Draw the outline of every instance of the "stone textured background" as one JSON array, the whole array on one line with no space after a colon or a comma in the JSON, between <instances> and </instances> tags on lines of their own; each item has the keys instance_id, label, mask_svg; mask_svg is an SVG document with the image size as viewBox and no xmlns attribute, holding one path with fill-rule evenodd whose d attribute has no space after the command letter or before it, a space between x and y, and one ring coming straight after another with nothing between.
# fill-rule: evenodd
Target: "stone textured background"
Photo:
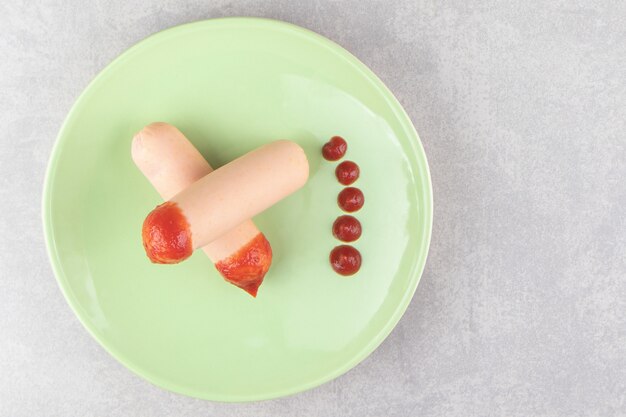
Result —
<instances>
[{"instance_id":1,"label":"stone textured background","mask_svg":"<svg viewBox=\"0 0 626 417\"><path fill-rule=\"evenodd\" d=\"M0 341L0 416L359 416L626 416L626 1L374 1L164 1L4 1L0 3ZM433 240L425 273L411 305L396 329L375 353L349 373L318 388L293 397L252 404L220 404L187 398L155 388L118 364L83 329L59 292L45 253L40 214L43 173L58 129L77 96L97 72L128 47L152 33L178 24L208 18L236 15L262 16L288 21L321 33L350 50L383 79L405 107L422 138L431 166L435 199Z\"/></svg>"}]
</instances>

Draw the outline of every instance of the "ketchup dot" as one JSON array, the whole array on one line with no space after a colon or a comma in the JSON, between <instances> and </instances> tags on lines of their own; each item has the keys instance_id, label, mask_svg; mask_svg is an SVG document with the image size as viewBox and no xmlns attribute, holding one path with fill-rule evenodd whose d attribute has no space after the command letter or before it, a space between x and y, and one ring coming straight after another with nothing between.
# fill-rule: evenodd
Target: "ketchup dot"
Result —
<instances>
[{"instance_id":1,"label":"ketchup dot","mask_svg":"<svg viewBox=\"0 0 626 417\"><path fill-rule=\"evenodd\" d=\"M341 209L347 212L354 212L360 210L364 203L364 196L361 190L357 188L353 187L347 187L340 192L338 196L338 204Z\"/></svg>"},{"instance_id":2,"label":"ketchup dot","mask_svg":"<svg viewBox=\"0 0 626 417\"><path fill-rule=\"evenodd\" d=\"M333 136L327 143L323 145L322 150L323 157L327 160L331 161L335 161L341 159L345 155L347 148L347 143L342 137L338 136Z\"/></svg>"},{"instance_id":3,"label":"ketchup dot","mask_svg":"<svg viewBox=\"0 0 626 417\"><path fill-rule=\"evenodd\" d=\"M354 162L350 161L344 161L338 165L335 171L336 176L339 182L344 185L349 185L355 182L359 178L360 172L358 165Z\"/></svg>"},{"instance_id":4,"label":"ketchup dot","mask_svg":"<svg viewBox=\"0 0 626 417\"><path fill-rule=\"evenodd\" d=\"M362 228L360 222L354 217L350 215L342 215L337 218L333 224L333 235L341 241L346 242L352 242L360 238L362 232Z\"/></svg>"},{"instance_id":5,"label":"ketchup dot","mask_svg":"<svg viewBox=\"0 0 626 417\"><path fill-rule=\"evenodd\" d=\"M334 248L331 252L329 258L332 267L335 272L345 276L353 275L360 269L361 263L361 256L358 250L351 246L347 245L341 245Z\"/></svg>"}]
</instances>

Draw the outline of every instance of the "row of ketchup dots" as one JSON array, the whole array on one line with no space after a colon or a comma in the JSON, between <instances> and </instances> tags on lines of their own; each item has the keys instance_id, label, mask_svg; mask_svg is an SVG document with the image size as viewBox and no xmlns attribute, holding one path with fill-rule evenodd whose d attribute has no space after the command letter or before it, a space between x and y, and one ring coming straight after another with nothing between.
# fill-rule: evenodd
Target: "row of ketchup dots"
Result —
<instances>
[{"instance_id":1,"label":"row of ketchup dots","mask_svg":"<svg viewBox=\"0 0 626 417\"><path fill-rule=\"evenodd\" d=\"M351 161L344 161L337 166L335 172L338 182L346 186L339 194L337 201L340 208L345 212L352 213L360 210L364 203L364 195L359 188L349 186L359 178L360 172L358 165ZM351 245L339 245L332 250L329 258L332 268L341 275L354 275L361 267L361 253ZM362 228L359 220L351 215L341 215L334 221L332 229L334 237L343 242L354 242L361 236ZM337 161L345 156L347 149L347 143L341 136L334 136L322 148L323 157L329 161Z\"/></svg>"}]
</instances>

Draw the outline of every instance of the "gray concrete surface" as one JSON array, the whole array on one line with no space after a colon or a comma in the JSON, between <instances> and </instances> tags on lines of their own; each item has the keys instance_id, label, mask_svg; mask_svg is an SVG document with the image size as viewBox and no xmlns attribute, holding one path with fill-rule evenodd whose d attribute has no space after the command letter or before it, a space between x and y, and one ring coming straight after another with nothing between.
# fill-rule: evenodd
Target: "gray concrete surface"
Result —
<instances>
[{"instance_id":1,"label":"gray concrete surface","mask_svg":"<svg viewBox=\"0 0 626 417\"><path fill-rule=\"evenodd\" d=\"M6 1L0 3L0 405L0 416L449 416L626 416L626 3L622 1L471 2L399 1L394 2L332 1L95 1ZM40 219L40 201L45 167L57 131L76 97L98 71L125 49L150 34L183 22L232 15L261 16L285 20L314 30L345 46L374 70L395 93L416 125L430 159L436 204L432 246L423 279L403 320L377 351L349 373L314 390L293 397L252 404L209 403L166 392L140 379L110 357L83 329L62 297L46 257Z\"/></svg>"}]
</instances>

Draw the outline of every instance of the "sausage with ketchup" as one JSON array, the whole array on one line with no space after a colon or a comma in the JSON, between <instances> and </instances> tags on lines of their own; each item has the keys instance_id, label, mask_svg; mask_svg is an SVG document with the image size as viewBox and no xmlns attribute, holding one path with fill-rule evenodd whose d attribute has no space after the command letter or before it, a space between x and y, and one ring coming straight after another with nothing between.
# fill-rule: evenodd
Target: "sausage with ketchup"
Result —
<instances>
[{"instance_id":1,"label":"sausage with ketchup","mask_svg":"<svg viewBox=\"0 0 626 417\"><path fill-rule=\"evenodd\" d=\"M243 156L213 172L210 166L178 129L165 123L154 123L147 126L134 137L132 147L132 157L136 164L165 200L169 200L152 211L146 219L142 232L146 252L152 261L158 263L177 263L189 257L194 249L201 247L214 263L226 280L255 295L271 262L271 248L264 236L249 219L303 186L308 177L308 163L303 151L297 144L289 141L277 141L264 146Z\"/></svg>"}]
</instances>

